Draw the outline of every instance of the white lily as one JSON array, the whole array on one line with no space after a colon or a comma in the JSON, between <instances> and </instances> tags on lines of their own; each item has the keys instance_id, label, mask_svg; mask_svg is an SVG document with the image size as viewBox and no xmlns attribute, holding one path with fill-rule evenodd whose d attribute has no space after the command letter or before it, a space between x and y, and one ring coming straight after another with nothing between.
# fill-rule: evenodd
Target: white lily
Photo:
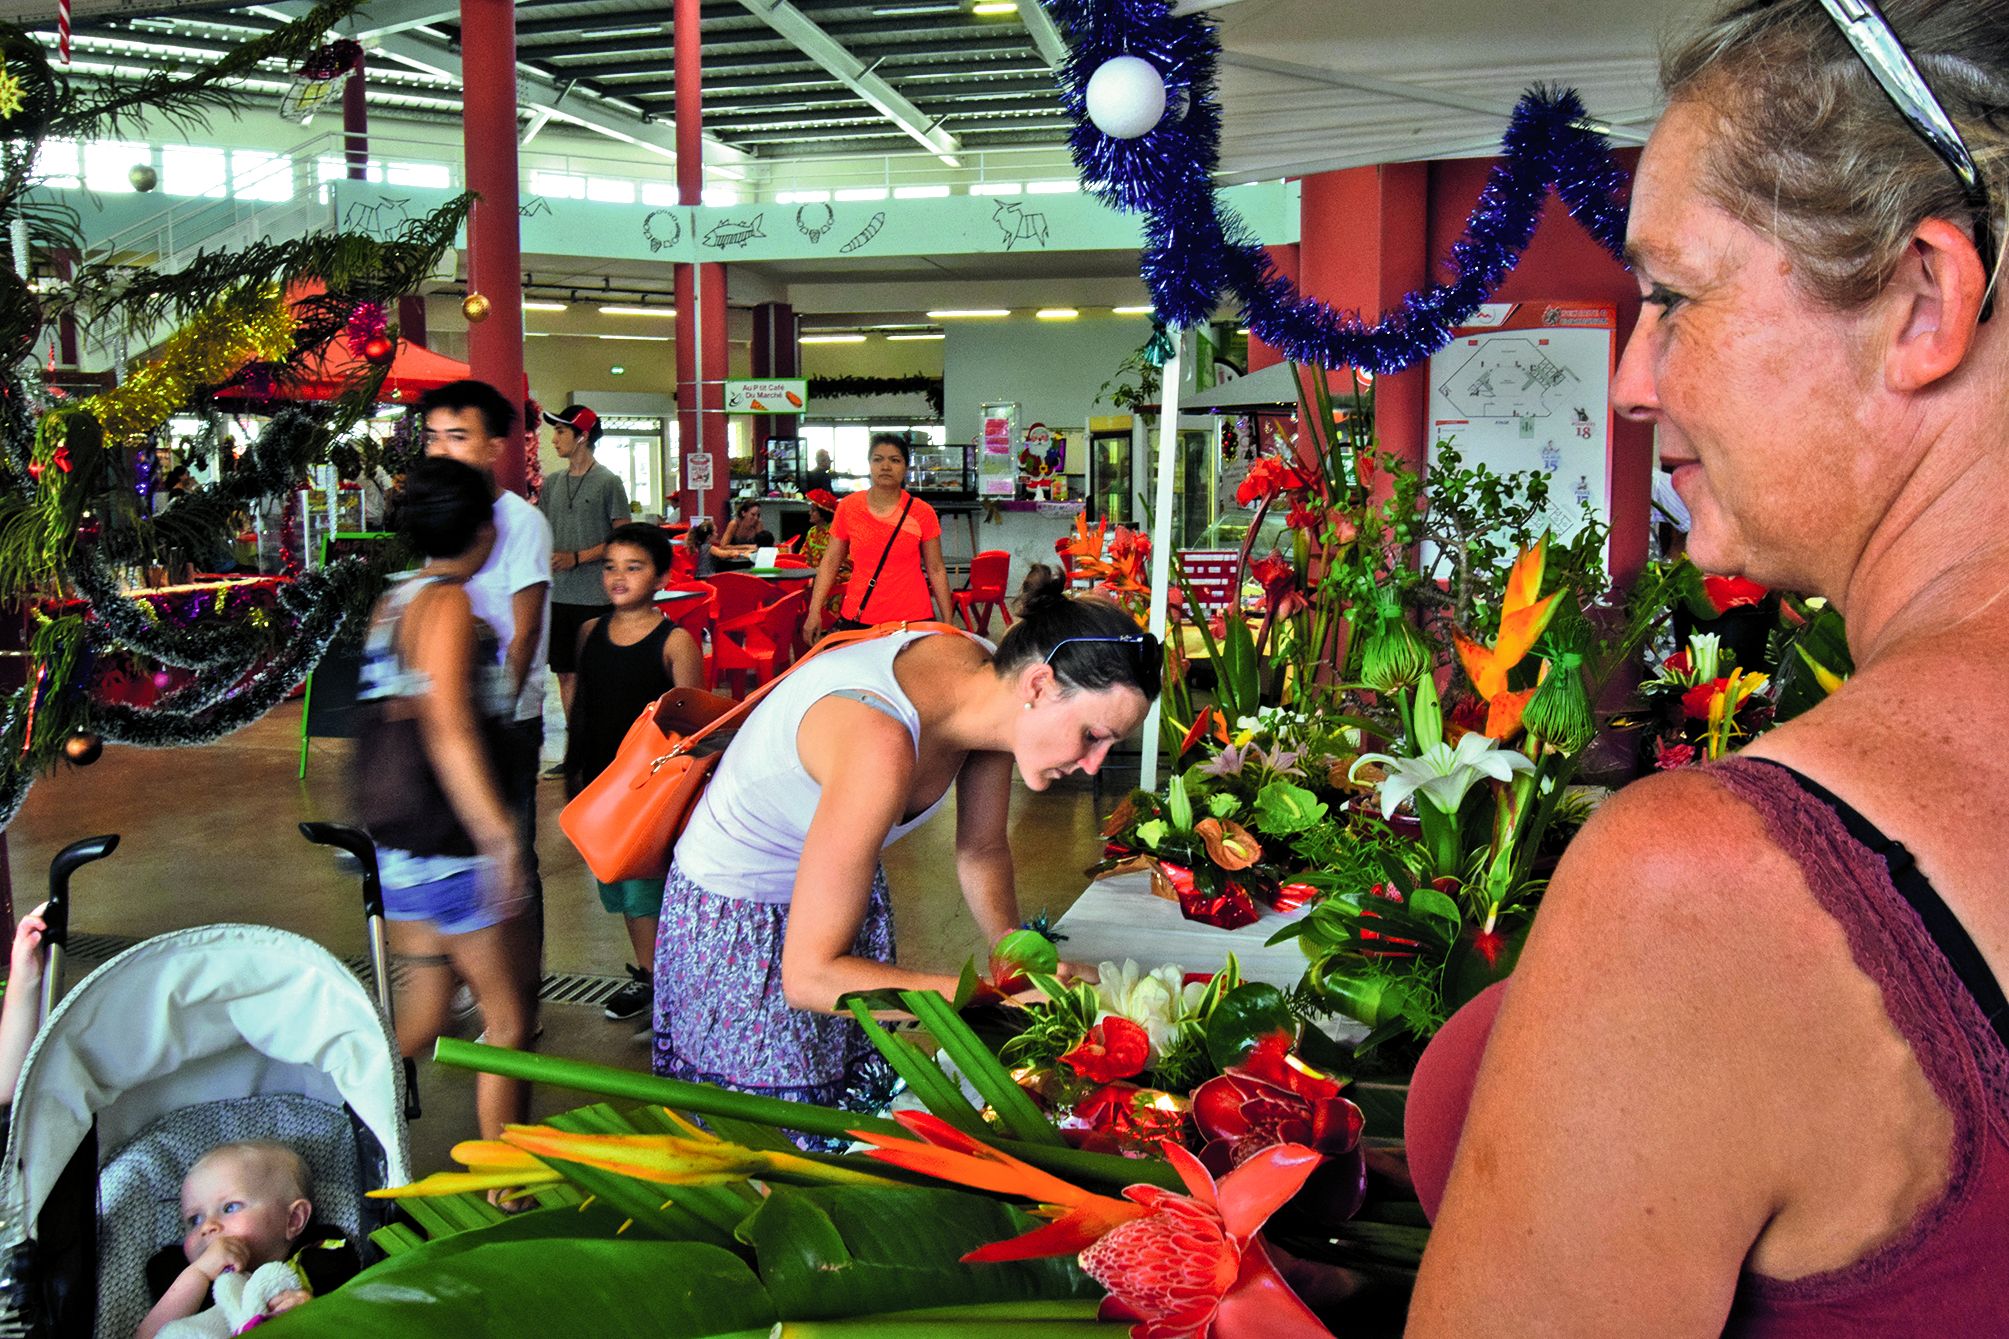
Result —
<instances>
[{"instance_id":1,"label":"white lily","mask_svg":"<svg viewBox=\"0 0 2009 1339\"><path fill-rule=\"evenodd\" d=\"M1378 763L1388 768L1388 775L1377 785L1384 817L1389 819L1405 800L1419 793L1445 815L1455 815L1471 786L1483 778L1505 781L1518 772L1532 772L1535 766L1522 752L1502 746L1482 733L1470 732L1461 737L1455 748L1439 740L1417 757L1400 757L1377 753L1362 755L1349 771L1349 780L1366 764Z\"/></svg>"},{"instance_id":2,"label":"white lily","mask_svg":"<svg viewBox=\"0 0 2009 1339\"><path fill-rule=\"evenodd\" d=\"M1125 960L1120 966L1111 960L1099 964L1096 989L1103 1016L1118 1014L1144 1027L1150 1040L1151 1061L1159 1059L1176 1037L1178 1027L1205 986L1197 983L1190 986L1183 984L1183 969L1175 964L1167 964L1145 973L1134 960Z\"/></svg>"}]
</instances>

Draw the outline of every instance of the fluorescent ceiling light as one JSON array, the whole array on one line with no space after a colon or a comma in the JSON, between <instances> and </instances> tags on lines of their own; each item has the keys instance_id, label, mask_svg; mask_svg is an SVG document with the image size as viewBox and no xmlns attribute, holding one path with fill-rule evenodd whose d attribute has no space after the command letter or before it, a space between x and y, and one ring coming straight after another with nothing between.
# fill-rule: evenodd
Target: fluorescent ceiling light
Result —
<instances>
[{"instance_id":1,"label":"fluorescent ceiling light","mask_svg":"<svg viewBox=\"0 0 2009 1339\"><path fill-rule=\"evenodd\" d=\"M928 311L926 315L932 320L963 318L988 318L1007 317L1011 312L1007 309L941 309Z\"/></svg>"},{"instance_id":2,"label":"fluorescent ceiling light","mask_svg":"<svg viewBox=\"0 0 2009 1339\"><path fill-rule=\"evenodd\" d=\"M1016 0L981 0L971 6L971 13L981 16L998 16L1016 14L1018 9Z\"/></svg>"},{"instance_id":3,"label":"fluorescent ceiling light","mask_svg":"<svg viewBox=\"0 0 2009 1339\"><path fill-rule=\"evenodd\" d=\"M628 36L653 35L662 31L662 25L652 24L603 29L587 29L580 35L588 39L610 39Z\"/></svg>"},{"instance_id":4,"label":"fluorescent ceiling light","mask_svg":"<svg viewBox=\"0 0 2009 1339\"><path fill-rule=\"evenodd\" d=\"M1151 315L1155 309L1150 305L1131 305L1127 306L1118 306L1111 309L1114 314L1121 315Z\"/></svg>"},{"instance_id":5,"label":"fluorescent ceiling light","mask_svg":"<svg viewBox=\"0 0 2009 1339\"><path fill-rule=\"evenodd\" d=\"M969 194L979 196L1014 195L1022 193L1023 189L1021 183L1000 181L980 182L971 184L968 189Z\"/></svg>"},{"instance_id":6,"label":"fluorescent ceiling light","mask_svg":"<svg viewBox=\"0 0 2009 1339\"><path fill-rule=\"evenodd\" d=\"M662 342L670 342L671 337L624 334L601 334L596 337L604 341Z\"/></svg>"},{"instance_id":7,"label":"fluorescent ceiling light","mask_svg":"<svg viewBox=\"0 0 2009 1339\"><path fill-rule=\"evenodd\" d=\"M538 337L549 337L552 332L536 331L524 331L525 338Z\"/></svg>"},{"instance_id":8,"label":"fluorescent ceiling light","mask_svg":"<svg viewBox=\"0 0 2009 1339\"><path fill-rule=\"evenodd\" d=\"M525 299L521 304L523 310L527 311L550 312L562 312L567 310L567 303Z\"/></svg>"},{"instance_id":9,"label":"fluorescent ceiling light","mask_svg":"<svg viewBox=\"0 0 2009 1339\"><path fill-rule=\"evenodd\" d=\"M884 6L876 7L871 11L875 17L902 17L961 12L961 4L951 2L935 2Z\"/></svg>"},{"instance_id":10,"label":"fluorescent ceiling light","mask_svg":"<svg viewBox=\"0 0 2009 1339\"><path fill-rule=\"evenodd\" d=\"M624 366L620 365L612 365L609 370L611 375L624 375L626 370Z\"/></svg>"},{"instance_id":11,"label":"fluorescent ceiling light","mask_svg":"<svg viewBox=\"0 0 2009 1339\"><path fill-rule=\"evenodd\" d=\"M950 187L944 183L935 185L919 185L894 187L892 194L895 199L917 199L944 198L950 195Z\"/></svg>"},{"instance_id":12,"label":"fluorescent ceiling light","mask_svg":"<svg viewBox=\"0 0 2009 1339\"><path fill-rule=\"evenodd\" d=\"M842 202L862 202L883 200L887 198L888 192L885 187L865 187L861 188L842 188L835 191L835 200Z\"/></svg>"},{"instance_id":13,"label":"fluorescent ceiling light","mask_svg":"<svg viewBox=\"0 0 2009 1339\"><path fill-rule=\"evenodd\" d=\"M1026 193L1036 195L1051 195L1080 192L1080 183L1076 180L1030 181L1026 187Z\"/></svg>"},{"instance_id":14,"label":"fluorescent ceiling light","mask_svg":"<svg viewBox=\"0 0 2009 1339\"><path fill-rule=\"evenodd\" d=\"M603 315L660 318L674 318L677 313L675 308L650 307L619 305L598 306L597 311Z\"/></svg>"},{"instance_id":15,"label":"fluorescent ceiling light","mask_svg":"<svg viewBox=\"0 0 2009 1339\"><path fill-rule=\"evenodd\" d=\"M890 334L886 337L889 342L941 341L945 339L945 334L940 332L932 333L902 333Z\"/></svg>"},{"instance_id":16,"label":"fluorescent ceiling light","mask_svg":"<svg viewBox=\"0 0 2009 1339\"><path fill-rule=\"evenodd\" d=\"M802 344L857 344L866 342L866 335L853 333L853 334L800 335L798 342Z\"/></svg>"},{"instance_id":17,"label":"fluorescent ceiling light","mask_svg":"<svg viewBox=\"0 0 2009 1339\"><path fill-rule=\"evenodd\" d=\"M1240 327L1235 330L1235 334L1243 336L1248 336L1251 330L1247 327Z\"/></svg>"},{"instance_id":18,"label":"fluorescent ceiling light","mask_svg":"<svg viewBox=\"0 0 2009 1339\"><path fill-rule=\"evenodd\" d=\"M1038 310L1035 314L1038 320L1070 320L1078 318L1080 314L1077 308L1048 308Z\"/></svg>"}]
</instances>

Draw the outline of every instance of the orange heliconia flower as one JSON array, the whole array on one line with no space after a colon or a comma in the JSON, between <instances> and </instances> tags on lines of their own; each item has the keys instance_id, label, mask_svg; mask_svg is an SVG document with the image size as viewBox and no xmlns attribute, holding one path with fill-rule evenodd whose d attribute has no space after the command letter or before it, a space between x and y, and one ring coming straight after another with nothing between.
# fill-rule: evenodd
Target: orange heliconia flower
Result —
<instances>
[{"instance_id":1,"label":"orange heliconia flower","mask_svg":"<svg viewBox=\"0 0 2009 1339\"><path fill-rule=\"evenodd\" d=\"M1485 647L1454 629L1454 642L1467 675L1478 694L1489 706L1485 735L1504 742L1518 732L1523 711L1534 690L1508 691L1508 673L1527 656L1554 614L1561 591L1537 599L1545 569L1547 534L1517 558L1510 572L1503 595L1499 633L1492 647Z\"/></svg>"}]
</instances>

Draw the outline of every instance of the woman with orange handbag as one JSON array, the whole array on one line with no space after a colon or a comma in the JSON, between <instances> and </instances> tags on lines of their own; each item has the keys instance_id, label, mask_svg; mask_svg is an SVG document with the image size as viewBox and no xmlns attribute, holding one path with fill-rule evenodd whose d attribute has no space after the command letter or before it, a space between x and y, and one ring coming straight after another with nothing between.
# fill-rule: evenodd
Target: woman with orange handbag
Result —
<instances>
[{"instance_id":1,"label":"woman with orange handbag","mask_svg":"<svg viewBox=\"0 0 2009 1339\"><path fill-rule=\"evenodd\" d=\"M898 966L881 850L931 817L956 787L957 873L987 946L1020 922L1006 822L1013 769L1035 791L1072 772L1096 773L1114 743L1138 728L1160 685L1161 650L1122 609L1094 597L1071 598L1055 586L1035 600L998 647L938 623L895 631L805 659L740 724L677 844L663 899L655 963L655 1070L659 1074L791 1099L866 1109L889 1097L891 1074L851 1017L834 1012L842 994L884 988L955 990L956 978Z\"/></svg>"}]
</instances>

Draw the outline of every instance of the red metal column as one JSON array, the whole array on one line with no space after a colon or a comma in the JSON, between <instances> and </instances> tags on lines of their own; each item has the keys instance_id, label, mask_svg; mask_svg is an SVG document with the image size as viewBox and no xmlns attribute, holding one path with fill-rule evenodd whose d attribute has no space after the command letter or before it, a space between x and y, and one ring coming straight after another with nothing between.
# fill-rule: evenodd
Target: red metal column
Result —
<instances>
[{"instance_id":1,"label":"red metal column","mask_svg":"<svg viewBox=\"0 0 2009 1339\"><path fill-rule=\"evenodd\" d=\"M474 377L495 386L510 403L520 405L526 396L523 353L518 188L516 70L513 4L508 0L461 0L461 43L464 91L464 150L466 186L479 195L467 225L469 289L486 297L491 307L487 319L469 326L469 359ZM526 467L520 451L503 451L497 462L497 479L504 487L523 492Z\"/></svg>"},{"instance_id":2,"label":"red metal column","mask_svg":"<svg viewBox=\"0 0 2009 1339\"><path fill-rule=\"evenodd\" d=\"M678 505L684 519L694 519L699 511L698 493L690 487L690 458L698 454L709 455L713 483L705 492L703 509L722 518L730 490L723 380L728 372L724 265L678 263L675 268L676 307L675 344L680 448L684 463ZM674 0L673 27L675 69L674 90L679 200L683 206L701 206L703 187L700 0Z\"/></svg>"},{"instance_id":3,"label":"red metal column","mask_svg":"<svg viewBox=\"0 0 2009 1339\"><path fill-rule=\"evenodd\" d=\"M760 303L753 308L753 342L751 352L751 373L754 378L793 378L800 375L799 326L791 305L784 303ZM793 414L753 417L753 436L757 451L768 436L791 437L798 434L798 417Z\"/></svg>"}]
</instances>

